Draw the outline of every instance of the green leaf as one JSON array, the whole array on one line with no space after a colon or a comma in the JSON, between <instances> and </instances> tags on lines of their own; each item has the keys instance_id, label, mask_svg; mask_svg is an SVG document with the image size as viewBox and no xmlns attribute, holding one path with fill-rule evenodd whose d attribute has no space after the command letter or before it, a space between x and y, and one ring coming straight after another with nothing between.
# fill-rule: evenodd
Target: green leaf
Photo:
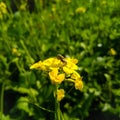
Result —
<instances>
[{"instance_id":1,"label":"green leaf","mask_svg":"<svg viewBox=\"0 0 120 120\"><path fill-rule=\"evenodd\" d=\"M9 115L6 115L2 114L2 118L0 118L0 120L11 120ZM1 111L0 113L1 115Z\"/></svg>"},{"instance_id":2,"label":"green leaf","mask_svg":"<svg viewBox=\"0 0 120 120\"><path fill-rule=\"evenodd\" d=\"M17 108L26 112L30 115L28 116L32 116L34 113L33 112L33 108L31 107L29 107L29 103L27 102L29 102L28 98L24 97L20 97L17 102Z\"/></svg>"},{"instance_id":3,"label":"green leaf","mask_svg":"<svg viewBox=\"0 0 120 120\"><path fill-rule=\"evenodd\" d=\"M120 98L120 89L112 89L112 93L116 96L119 96Z\"/></svg>"}]
</instances>

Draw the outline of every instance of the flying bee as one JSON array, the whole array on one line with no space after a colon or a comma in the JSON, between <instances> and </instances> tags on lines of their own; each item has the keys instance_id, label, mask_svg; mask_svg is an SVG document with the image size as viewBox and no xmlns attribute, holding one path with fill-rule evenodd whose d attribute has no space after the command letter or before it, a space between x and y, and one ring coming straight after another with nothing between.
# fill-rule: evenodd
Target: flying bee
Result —
<instances>
[{"instance_id":1,"label":"flying bee","mask_svg":"<svg viewBox=\"0 0 120 120\"><path fill-rule=\"evenodd\" d=\"M67 61L65 60L65 56L64 58L61 54L58 54L57 57L57 59L61 60L64 64L67 64Z\"/></svg>"}]
</instances>

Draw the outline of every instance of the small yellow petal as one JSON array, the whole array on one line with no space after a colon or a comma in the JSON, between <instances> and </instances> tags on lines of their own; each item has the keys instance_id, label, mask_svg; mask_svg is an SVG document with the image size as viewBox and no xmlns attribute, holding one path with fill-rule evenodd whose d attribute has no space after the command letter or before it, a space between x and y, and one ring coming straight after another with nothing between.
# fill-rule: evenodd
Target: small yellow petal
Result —
<instances>
[{"instance_id":1,"label":"small yellow petal","mask_svg":"<svg viewBox=\"0 0 120 120\"><path fill-rule=\"evenodd\" d=\"M49 71L50 76L57 76L58 73L58 69L53 69L50 73Z\"/></svg>"},{"instance_id":2,"label":"small yellow petal","mask_svg":"<svg viewBox=\"0 0 120 120\"><path fill-rule=\"evenodd\" d=\"M75 12L78 13L85 13L86 12L86 8L82 7L78 7L80 8L77 8Z\"/></svg>"},{"instance_id":3,"label":"small yellow petal","mask_svg":"<svg viewBox=\"0 0 120 120\"><path fill-rule=\"evenodd\" d=\"M78 90L82 90L83 86L83 84L82 80L76 79L75 82L75 89Z\"/></svg>"},{"instance_id":4,"label":"small yellow petal","mask_svg":"<svg viewBox=\"0 0 120 120\"><path fill-rule=\"evenodd\" d=\"M63 71L67 74L70 74L74 71L66 67L63 67Z\"/></svg>"},{"instance_id":5,"label":"small yellow petal","mask_svg":"<svg viewBox=\"0 0 120 120\"><path fill-rule=\"evenodd\" d=\"M80 79L81 78L82 79L78 72L74 71L71 76L72 79Z\"/></svg>"},{"instance_id":6,"label":"small yellow petal","mask_svg":"<svg viewBox=\"0 0 120 120\"><path fill-rule=\"evenodd\" d=\"M58 69L53 69L50 73L49 71L49 76L52 83L53 84L61 84L61 82L65 79L65 75L63 74L58 74Z\"/></svg>"},{"instance_id":7,"label":"small yellow petal","mask_svg":"<svg viewBox=\"0 0 120 120\"><path fill-rule=\"evenodd\" d=\"M30 70L31 69L39 68L41 64L41 61L40 61L36 63L34 63L34 64L30 66Z\"/></svg>"},{"instance_id":8,"label":"small yellow petal","mask_svg":"<svg viewBox=\"0 0 120 120\"><path fill-rule=\"evenodd\" d=\"M46 66L41 62L43 61L40 61L30 66L30 69L35 69L42 70L46 71Z\"/></svg>"},{"instance_id":9,"label":"small yellow petal","mask_svg":"<svg viewBox=\"0 0 120 120\"><path fill-rule=\"evenodd\" d=\"M67 65L63 67L63 71L67 74L70 74L74 72L74 70L77 70L78 68L78 66L71 62L67 62Z\"/></svg>"},{"instance_id":10,"label":"small yellow petal","mask_svg":"<svg viewBox=\"0 0 120 120\"><path fill-rule=\"evenodd\" d=\"M65 94L65 93L64 89L61 89L57 90L57 100L60 101L64 98Z\"/></svg>"},{"instance_id":11,"label":"small yellow petal","mask_svg":"<svg viewBox=\"0 0 120 120\"><path fill-rule=\"evenodd\" d=\"M65 75L63 74L59 74L57 77L57 79L61 82L65 79Z\"/></svg>"},{"instance_id":12,"label":"small yellow petal","mask_svg":"<svg viewBox=\"0 0 120 120\"><path fill-rule=\"evenodd\" d=\"M109 52L110 54L114 56L114 55L118 54L117 53L114 48L111 48Z\"/></svg>"},{"instance_id":13,"label":"small yellow petal","mask_svg":"<svg viewBox=\"0 0 120 120\"><path fill-rule=\"evenodd\" d=\"M78 62L78 60L73 58L65 58L66 61L71 62L75 64L79 63Z\"/></svg>"}]
</instances>

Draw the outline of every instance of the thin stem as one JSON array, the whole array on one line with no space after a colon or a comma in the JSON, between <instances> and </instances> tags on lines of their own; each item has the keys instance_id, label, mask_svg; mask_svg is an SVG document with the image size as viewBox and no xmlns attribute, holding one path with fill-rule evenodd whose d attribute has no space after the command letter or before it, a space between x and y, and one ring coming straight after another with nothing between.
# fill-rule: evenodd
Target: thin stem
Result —
<instances>
[{"instance_id":1,"label":"thin stem","mask_svg":"<svg viewBox=\"0 0 120 120\"><path fill-rule=\"evenodd\" d=\"M57 101L57 86L55 86L54 97L55 95L55 120L57 120L58 116L57 115L57 110L58 106Z\"/></svg>"},{"instance_id":2,"label":"thin stem","mask_svg":"<svg viewBox=\"0 0 120 120\"><path fill-rule=\"evenodd\" d=\"M20 40L20 42L25 51L27 55L31 58L31 56L28 51L23 41L24 40Z\"/></svg>"},{"instance_id":3,"label":"thin stem","mask_svg":"<svg viewBox=\"0 0 120 120\"><path fill-rule=\"evenodd\" d=\"M0 116L1 120L2 120L3 110L3 105L4 93L4 83L2 84L1 93L1 98L0 102L1 100L0 105Z\"/></svg>"}]
</instances>

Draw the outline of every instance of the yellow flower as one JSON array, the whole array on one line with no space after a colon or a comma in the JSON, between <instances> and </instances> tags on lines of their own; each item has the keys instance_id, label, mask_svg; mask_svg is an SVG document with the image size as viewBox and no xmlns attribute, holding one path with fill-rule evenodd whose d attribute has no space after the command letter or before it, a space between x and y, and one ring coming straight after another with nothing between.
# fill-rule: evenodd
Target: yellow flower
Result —
<instances>
[{"instance_id":1,"label":"yellow flower","mask_svg":"<svg viewBox=\"0 0 120 120\"><path fill-rule=\"evenodd\" d=\"M47 69L45 65L41 62L43 61L40 61L30 66L30 69L35 69L42 70L46 70Z\"/></svg>"},{"instance_id":2,"label":"yellow flower","mask_svg":"<svg viewBox=\"0 0 120 120\"><path fill-rule=\"evenodd\" d=\"M74 83L75 87L75 89L80 90L82 90L83 86L82 78L76 70L78 69L78 66L76 65L78 61L77 59L69 58L62 58L59 56L60 57L55 57L49 58L43 61L40 61L30 66L30 69L36 69L40 70L47 71L50 78L52 84L57 85L61 84L64 80L67 81ZM63 97L61 96L63 96L63 92L59 92L61 91L57 92L60 93L56 96L59 102ZM15 51L16 53L16 50Z\"/></svg>"},{"instance_id":3,"label":"yellow flower","mask_svg":"<svg viewBox=\"0 0 120 120\"><path fill-rule=\"evenodd\" d=\"M74 72L74 71L78 69L78 66L75 64L78 62L77 59L74 59L66 58L67 63L64 67L63 65L63 70L66 74L70 74Z\"/></svg>"},{"instance_id":4,"label":"yellow flower","mask_svg":"<svg viewBox=\"0 0 120 120\"><path fill-rule=\"evenodd\" d=\"M74 81L75 85L75 89L78 90L82 90L83 86L83 83L81 79L77 79Z\"/></svg>"},{"instance_id":5,"label":"yellow flower","mask_svg":"<svg viewBox=\"0 0 120 120\"><path fill-rule=\"evenodd\" d=\"M66 58L64 59L68 62L71 62L75 64L79 63L78 62L78 60L73 58Z\"/></svg>"},{"instance_id":6,"label":"yellow flower","mask_svg":"<svg viewBox=\"0 0 120 120\"><path fill-rule=\"evenodd\" d=\"M17 48L13 48L12 50L12 54L19 56L22 55L18 52Z\"/></svg>"},{"instance_id":7,"label":"yellow flower","mask_svg":"<svg viewBox=\"0 0 120 120\"><path fill-rule=\"evenodd\" d=\"M44 70L42 71L46 70L44 71L48 70L47 71L57 68L58 69L63 66L63 64L60 60L55 57L53 58L49 58L43 61L40 61L34 64L29 68L31 69L33 69Z\"/></svg>"},{"instance_id":8,"label":"yellow flower","mask_svg":"<svg viewBox=\"0 0 120 120\"><path fill-rule=\"evenodd\" d=\"M0 2L0 19L3 19L4 15L7 14L7 8L5 3L4 2Z\"/></svg>"},{"instance_id":9,"label":"yellow flower","mask_svg":"<svg viewBox=\"0 0 120 120\"><path fill-rule=\"evenodd\" d=\"M59 68L62 63L61 62L61 61L56 58L49 58L45 60L44 59L43 64L49 68L50 69Z\"/></svg>"},{"instance_id":10,"label":"yellow flower","mask_svg":"<svg viewBox=\"0 0 120 120\"><path fill-rule=\"evenodd\" d=\"M85 13L86 12L86 8L82 7L78 7L80 8L77 8L75 12L78 13Z\"/></svg>"},{"instance_id":11,"label":"yellow flower","mask_svg":"<svg viewBox=\"0 0 120 120\"><path fill-rule=\"evenodd\" d=\"M61 101L65 96L65 92L64 89L58 89L57 92L57 101Z\"/></svg>"},{"instance_id":12,"label":"yellow flower","mask_svg":"<svg viewBox=\"0 0 120 120\"><path fill-rule=\"evenodd\" d=\"M0 12L4 14L8 13L7 12L7 8L5 3L4 2L0 2Z\"/></svg>"},{"instance_id":13,"label":"yellow flower","mask_svg":"<svg viewBox=\"0 0 120 120\"><path fill-rule=\"evenodd\" d=\"M26 9L27 3L22 4L20 6L20 10L25 11Z\"/></svg>"},{"instance_id":14,"label":"yellow flower","mask_svg":"<svg viewBox=\"0 0 120 120\"><path fill-rule=\"evenodd\" d=\"M75 71L74 71L71 76L71 79L74 79L75 87L75 89L80 90L82 90L83 86L82 77Z\"/></svg>"},{"instance_id":15,"label":"yellow flower","mask_svg":"<svg viewBox=\"0 0 120 120\"><path fill-rule=\"evenodd\" d=\"M82 81L82 77L75 71L74 71L71 76L71 78L75 80L76 79L81 79Z\"/></svg>"},{"instance_id":16,"label":"yellow flower","mask_svg":"<svg viewBox=\"0 0 120 120\"><path fill-rule=\"evenodd\" d=\"M113 56L117 54L118 53L114 50L116 49L111 48L109 52L112 56L113 54Z\"/></svg>"},{"instance_id":17,"label":"yellow flower","mask_svg":"<svg viewBox=\"0 0 120 120\"><path fill-rule=\"evenodd\" d=\"M49 72L49 76L51 80L52 84L61 84L62 82L65 78L65 74L60 73L62 74L58 74L58 69L53 69L53 70Z\"/></svg>"},{"instance_id":18,"label":"yellow flower","mask_svg":"<svg viewBox=\"0 0 120 120\"><path fill-rule=\"evenodd\" d=\"M43 63L44 65L49 67L50 66L52 65L54 58L49 58L43 61Z\"/></svg>"},{"instance_id":19,"label":"yellow flower","mask_svg":"<svg viewBox=\"0 0 120 120\"><path fill-rule=\"evenodd\" d=\"M56 12L56 7L53 3L52 10L52 12Z\"/></svg>"}]
</instances>

